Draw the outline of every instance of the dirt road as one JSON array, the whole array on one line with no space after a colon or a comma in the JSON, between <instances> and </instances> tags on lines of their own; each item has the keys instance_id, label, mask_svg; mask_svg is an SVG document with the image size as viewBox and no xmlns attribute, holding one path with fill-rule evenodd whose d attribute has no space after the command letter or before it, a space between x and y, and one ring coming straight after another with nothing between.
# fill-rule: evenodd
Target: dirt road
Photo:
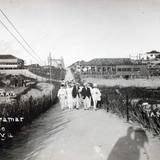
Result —
<instances>
[{"instance_id":1,"label":"dirt road","mask_svg":"<svg viewBox=\"0 0 160 160\"><path fill-rule=\"evenodd\" d=\"M27 156L26 160L76 160L124 160L124 154L126 158L127 156L126 160L159 160L160 142L157 138L153 138L150 134L147 134L149 141L146 145L146 151L137 147L136 149L130 146L132 144L128 144L127 131L130 126L137 128L137 126L126 123L124 119L120 119L112 114L111 113L107 113L103 110L93 111L85 111L82 109L80 110L69 111L67 110L62 112L64 117L65 124L59 128L64 128L59 132L52 135L47 139L43 140L43 146L39 149L32 150L32 153ZM117 159L109 158L111 152L118 155ZM120 143L118 147L115 145L118 140ZM131 148L130 153L126 148L127 145L127 148ZM124 141L121 142L121 139L124 139Z\"/></svg>"}]
</instances>

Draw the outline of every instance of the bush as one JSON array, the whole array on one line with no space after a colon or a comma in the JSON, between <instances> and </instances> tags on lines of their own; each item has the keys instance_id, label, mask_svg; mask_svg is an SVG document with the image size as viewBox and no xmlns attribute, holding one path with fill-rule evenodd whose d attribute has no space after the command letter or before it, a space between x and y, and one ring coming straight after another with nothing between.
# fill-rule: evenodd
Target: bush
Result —
<instances>
[{"instance_id":1,"label":"bush","mask_svg":"<svg viewBox=\"0 0 160 160\"><path fill-rule=\"evenodd\" d=\"M6 123L0 122L0 126L4 126L13 134L17 131L21 129L21 127L27 124L28 123L32 122L33 118L34 119L42 113L43 113L54 104L57 100L57 92L59 88L60 84L61 83L56 82L54 83L55 87L52 93L52 97L53 97L51 100L51 95L45 96L35 99L31 96L30 97L27 101L26 99L25 101L20 98L22 94L17 96L17 101L13 102L15 103L10 104L4 103L6 104L0 104L0 117L6 117L4 118L11 117L24 117L24 119L23 123L8 122ZM26 90L25 90L23 94L26 94L31 88L35 86L35 84Z\"/></svg>"},{"instance_id":2,"label":"bush","mask_svg":"<svg viewBox=\"0 0 160 160\"><path fill-rule=\"evenodd\" d=\"M102 95L102 102L104 107L109 111L113 113L115 113L122 117L127 118L127 115L130 120L138 122L144 127L147 128L152 131L156 134L160 134L160 100L159 102L160 94L160 90L158 89L150 90L152 89L140 88L131 87L125 88L113 87L109 87L101 86L100 88ZM144 107L144 102L149 104L147 105L149 106Z\"/></svg>"}]
</instances>

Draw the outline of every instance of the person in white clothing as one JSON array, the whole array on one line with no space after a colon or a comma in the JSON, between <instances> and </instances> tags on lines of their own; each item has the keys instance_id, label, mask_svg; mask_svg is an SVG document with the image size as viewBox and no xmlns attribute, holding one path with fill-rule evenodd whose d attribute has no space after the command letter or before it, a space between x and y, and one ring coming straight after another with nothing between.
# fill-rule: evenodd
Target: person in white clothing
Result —
<instances>
[{"instance_id":1,"label":"person in white clothing","mask_svg":"<svg viewBox=\"0 0 160 160\"><path fill-rule=\"evenodd\" d=\"M96 111L97 107L97 102L101 100L101 93L99 89L97 88L97 84L93 84L93 88L91 92L93 101L93 107Z\"/></svg>"},{"instance_id":2,"label":"person in white clothing","mask_svg":"<svg viewBox=\"0 0 160 160\"><path fill-rule=\"evenodd\" d=\"M58 94L57 95L60 101L61 108L63 111L66 107L67 102L66 104L67 100L67 94L66 89L64 84L61 84L61 86L59 90L58 89Z\"/></svg>"},{"instance_id":3,"label":"person in white clothing","mask_svg":"<svg viewBox=\"0 0 160 160\"><path fill-rule=\"evenodd\" d=\"M69 109L73 109L73 103L72 92L73 88L71 84L68 84L67 89L66 87L67 97L67 105Z\"/></svg>"}]
</instances>

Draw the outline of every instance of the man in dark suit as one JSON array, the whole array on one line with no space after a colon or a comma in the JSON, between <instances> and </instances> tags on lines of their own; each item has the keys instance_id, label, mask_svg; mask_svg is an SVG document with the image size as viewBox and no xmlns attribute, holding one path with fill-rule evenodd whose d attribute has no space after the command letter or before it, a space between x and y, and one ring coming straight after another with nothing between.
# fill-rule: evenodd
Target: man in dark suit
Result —
<instances>
[{"instance_id":1,"label":"man in dark suit","mask_svg":"<svg viewBox=\"0 0 160 160\"><path fill-rule=\"evenodd\" d=\"M91 107L91 91L89 86L88 83L84 83L84 87L82 89L81 94L83 99L84 109L87 110Z\"/></svg>"},{"instance_id":2,"label":"man in dark suit","mask_svg":"<svg viewBox=\"0 0 160 160\"><path fill-rule=\"evenodd\" d=\"M73 101L73 106L77 109L79 109L79 102L80 96L79 89L79 85L77 82L73 87L72 93Z\"/></svg>"}]
</instances>

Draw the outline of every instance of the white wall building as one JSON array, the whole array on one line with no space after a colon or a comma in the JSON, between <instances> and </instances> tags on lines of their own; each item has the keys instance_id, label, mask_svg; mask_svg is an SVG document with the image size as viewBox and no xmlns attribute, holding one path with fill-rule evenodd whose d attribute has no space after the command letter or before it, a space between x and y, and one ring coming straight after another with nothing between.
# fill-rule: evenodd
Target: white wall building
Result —
<instances>
[{"instance_id":1,"label":"white wall building","mask_svg":"<svg viewBox=\"0 0 160 160\"><path fill-rule=\"evenodd\" d=\"M0 54L0 69L20 69L24 68L24 60L18 58L12 55L4 54Z\"/></svg>"}]
</instances>

